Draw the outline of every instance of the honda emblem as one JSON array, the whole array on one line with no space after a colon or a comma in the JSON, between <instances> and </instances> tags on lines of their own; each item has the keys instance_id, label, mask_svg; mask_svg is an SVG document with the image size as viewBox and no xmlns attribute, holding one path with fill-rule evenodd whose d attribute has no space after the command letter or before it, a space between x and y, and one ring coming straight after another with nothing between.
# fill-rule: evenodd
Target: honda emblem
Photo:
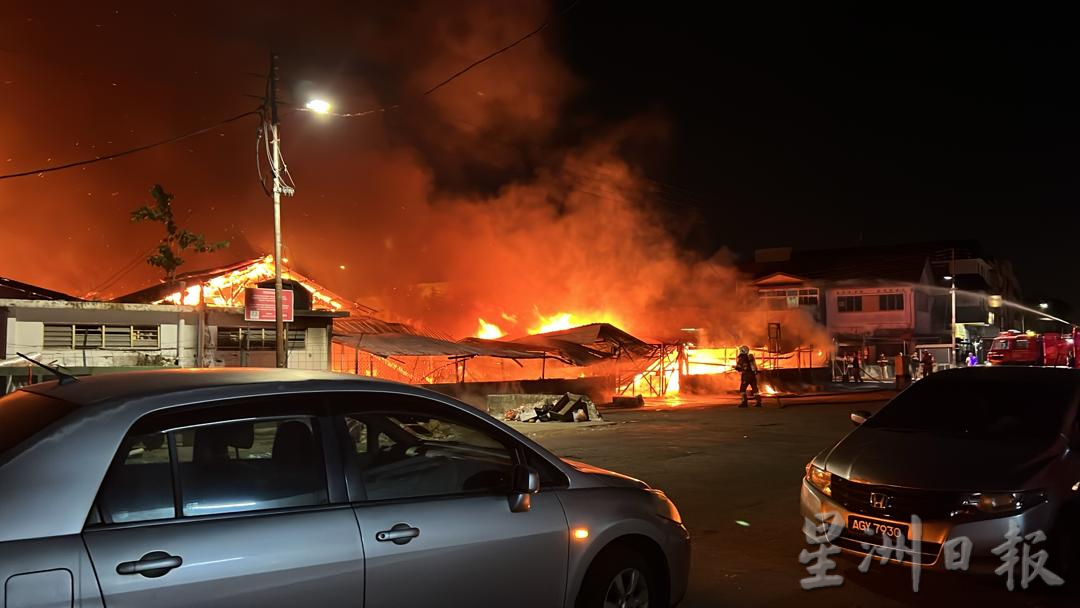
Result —
<instances>
[{"instance_id":1,"label":"honda emblem","mask_svg":"<svg viewBox=\"0 0 1080 608\"><path fill-rule=\"evenodd\" d=\"M891 507L892 497L879 493L871 493L870 498L870 504L873 508L883 510Z\"/></svg>"}]
</instances>

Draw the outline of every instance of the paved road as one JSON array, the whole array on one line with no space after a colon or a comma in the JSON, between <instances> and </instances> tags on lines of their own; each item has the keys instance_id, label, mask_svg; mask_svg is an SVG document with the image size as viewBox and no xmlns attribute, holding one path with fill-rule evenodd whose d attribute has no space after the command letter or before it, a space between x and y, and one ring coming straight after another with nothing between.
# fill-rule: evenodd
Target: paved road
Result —
<instances>
[{"instance_id":1,"label":"paved road","mask_svg":"<svg viewBox=\"0 0 1080 608\"><path fill-rule=\"evenodd\" d=\"M810 399L787 399L783 410L770 401L764 409L743 409L696 400L683 405L604 413L610 425L575 428L571 425L536 425L531 436L558 454L642 478L665 490L678 505L695 541L688 607L735 606L865 606L882 607L923 605L1020 606L1077 605L1057 595L1005 590L1004 580L923 572L919 594L912 592L911 570L874 564L869 573L859 573L854 564L841 564L842 587L804 592L798 582L808 575L797 558L804 545L798 508L799 487L806 462L852 428L847 415L851 409L877 409L881 393Z\"/></svg>"}]
</instances>

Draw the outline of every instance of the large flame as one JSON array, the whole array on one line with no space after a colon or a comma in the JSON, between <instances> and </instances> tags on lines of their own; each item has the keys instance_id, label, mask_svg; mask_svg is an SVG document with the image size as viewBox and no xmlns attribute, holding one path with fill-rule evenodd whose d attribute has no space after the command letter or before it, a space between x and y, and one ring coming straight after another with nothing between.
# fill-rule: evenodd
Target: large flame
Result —
<instances>
[{"instance_id":1,"label":"large flame","mask_svg":"<svg viewBox=\"0 0 1080 608\"><path fill-rule=\"evenodd\" d=\"M492 323L487 322L482 318L478 318L479 325L477 330L476 337L484 339L495 340L503 337L507 334L500 327Z\"/></svg>"},{"instance_id":2,"label":"large flame","mask_svg":"<svg viewBox=\"0 0 1080 608\"><path fill-rule=\"evenodd\" d=\"M614 315L605 312L580 314L568 312L557 312L550 315L546 315L534 310L536 320L524 331L529 335L533 335L569 329L595 323L610 323L625 329ZM477 318L478 325L474 335L479 338L486 339L499 339L505 337L510 333L502 327L518 326L519 316L502 312L499 317L509 324L500 326L490 322L481 316Z\"/></svg>"},{"instance_id":3,"label":"large flame","mask_svg":"<svg viewBox=\"0 0 1080 608\"><path fill-rule=\"evenodd\" d=\"M594 323L609 323L631 332L632 328L625 327L613 314L607 312L599 312L583 314L578 314L570 312L557 312L551 315L545 315L536 310L537 322L527 329L528 334L532 335L564 330Z\"/></svg>"},{"instance_id":4,"label":"large flame","mask_svg":"<svg viewBox=\"0 0 1080 608\"><path fill-rule=\"evenodd\" d=\"M539 320L537 325L531 327L527 330L529 334L538 334L569 329L578 325L574 321L574 316L570 313L560 312L550 316L546 316L538 314Z\"/></svg>"}]
</instances>

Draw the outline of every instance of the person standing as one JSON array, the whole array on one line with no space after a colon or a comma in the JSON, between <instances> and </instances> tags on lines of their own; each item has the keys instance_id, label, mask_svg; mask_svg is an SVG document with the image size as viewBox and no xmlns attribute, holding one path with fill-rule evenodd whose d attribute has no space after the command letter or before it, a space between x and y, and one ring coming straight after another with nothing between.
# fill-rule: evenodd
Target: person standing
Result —
<instances>
[{"instance_id":1,"label":"person standing","mask_svg":"<svg viewBox=\"0 0 1080 608\"><path fill-rule=\"evenodd\" d=\"M924 378L928 377L933 371L935 360L933 353L928 350L924 350L922 356L921 360L922 372L921 377Z\"/></svg>"},{"instance_id":2,"label":"person standing","mask_svg":"<svg viewBox=\"0 0 1080 608\"><path fill-rule=\"evenodd\" d=\"M896 355L894 364L896 377L896 390L902 390L911 384L911 372L909 366L909 358L902 352Z\"/></svg>"},{"instance_id":3,"label":"person standing","mask_svg":"<svg viewBox=\"0 0 1080 608\"><path fill-rule=\"evenodd\" d=\"M748 346L744 345L739 347L739 353L737 357L735 369L740 373L740 386L739 390L741 397L741 404L737 407L744 408L748 407L748 401L746 390L749 387L756 400L756 407L762 407L762 401L760 393L758 389L756 376L758 371L755 359Z\"/></svg>"},{"instance_id":4,"label":"person standing","mask_svg":"<svg viewBox=\"0 0 1080 608\"><path fill-rule=\"evenodd\" d=\"M852 375L854 383L862 383L861 356L860 351L855 351L851 364L852 368Z\"/></svg>"}]
</instances>

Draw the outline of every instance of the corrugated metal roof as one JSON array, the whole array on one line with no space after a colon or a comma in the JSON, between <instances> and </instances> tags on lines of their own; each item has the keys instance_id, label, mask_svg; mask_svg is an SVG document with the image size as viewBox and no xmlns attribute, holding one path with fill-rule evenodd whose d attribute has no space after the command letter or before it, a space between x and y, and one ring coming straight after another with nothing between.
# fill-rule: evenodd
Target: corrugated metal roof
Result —
<instances>
[{"instance_id":1,"label":"corrugated metal roof","mask_svg":"<svg viewBox=\"0 0 1080 608\"><path fill-rule=\"evenodd\" d=\"M634 356L646 356L655 352L655 347L608 323L594 323L573 328L533 335L515 339L514 341L522 344L543 346L565 350L575 358L592 359L598 355L602 358L627 354ZM588 349L584 352L581 348Z\"/></svg>"},{"instance_id":2,"label":"corrugated metal roof","mask_svg":"<svg viewBox=\"0 0 1080 608\"><path fill-rule=\"evenodd\" d=\"M511 340L487 340L476 338L466 338L457 342L404 324L392 323L369 317L335 320L333 341L379 356L436 356L459 357L482 356L516 359L554 358L573 365L586 366L624 356L649 356L655 351L654 347L611 325L599 323Z\"/></svg>"},{"instance_id":3,"label":"corrugated metal roof","mask_svg":"<svg viewBox=\"0 0 1080 608\"><path fill-rule=\"evenodd\" d=\"M349 336L379 334L397 334L421 336L452 342L454 341L450 335L426 328L422 329L408 324L384 321L373 316L354 316L344 319L339 319L334 321L334 331L335 335Z\"/></svg>"},{"instance_id":4,"label":"corrugated metal roof","mask_svg":"<svg viewBox=\"0 0 1080 608\"><path fill-rule=\"evenodd\" d=\"M0 276L0 299L50 300L73 301L81 301L81 299L70 295L29 284Z\"/></svg>"},{"instance_id":5,"label":"corrugated metal roof","mask_svg":"<svg viewBox=\"0 0 1080 608\"><path fill-rule=\"evenodd\" d=\"M502 358L525 359L545 357L545 353L540 349L527 350L492 341L473 341L454 342L426 336L399 333L342 335L335 332L334 341L381 357L404 356L436 356L459 357L485 356Z\"/></svg>"}]
</instances>

